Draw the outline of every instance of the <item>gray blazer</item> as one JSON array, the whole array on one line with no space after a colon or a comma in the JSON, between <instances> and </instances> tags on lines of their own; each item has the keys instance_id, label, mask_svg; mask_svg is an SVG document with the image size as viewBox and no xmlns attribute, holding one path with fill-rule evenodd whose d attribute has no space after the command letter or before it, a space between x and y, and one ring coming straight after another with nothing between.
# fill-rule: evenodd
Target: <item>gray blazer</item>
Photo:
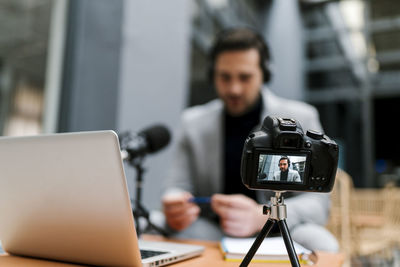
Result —
<instances>
[{"instance_id":1,"label":"gray blazer","mask_svg":"<svg viewBox=\"0 0 400 267\"><path fill-rule=\"evenodd\" d=\"M288 172L288 176L286 181L289 182L301 182L301 179L299 173L295 170L289 169ZM280 181L281 170L280 172L280 170L275 172L272 178L269 180L274 181Z\"/></svg>"},{"instance_id":2,"label":"gray blazer","mask_svg":"<svg viewBox=\"0 0 400 267\"><path fill-rule=\"evenodd\" d=\"M224 187L224 181L222 173L223 159L222 147L223 139L223 103L219 98L205 104L186 109L182 115L181 128L175 141L175 152L172 164L166 179L166 193L177 191L188 191L197 196L210 196L216 193L221 193ZM312 106L302 102L281 98L265 88L261 91L264 107L261 122L267 115L272 115L297 119L302 126L303 130L312 129L322 131L317 110ZM300 222L314 222L322 225L326 222L329 212L329 195L320 193L297 193L297 195L286 200L288 216L287 223L290 228ZM266 203L274 192L264 191L257 191L257 196L259 203Z\"/></svg>"}]
</instances>

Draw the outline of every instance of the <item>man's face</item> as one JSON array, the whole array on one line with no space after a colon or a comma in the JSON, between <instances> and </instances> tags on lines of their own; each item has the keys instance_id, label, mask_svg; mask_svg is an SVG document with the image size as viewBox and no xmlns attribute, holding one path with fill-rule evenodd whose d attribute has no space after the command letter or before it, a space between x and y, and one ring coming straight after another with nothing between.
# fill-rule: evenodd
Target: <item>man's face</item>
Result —
<instances>
[{"instance_id":1,"label":"man's face","mask_svg":"<svg viewBox=\"0 0 400 267\"><path fill-rule=\"evenodd\" d=\"M286 171L288 168L288 163L287 159L283 159L279 161L279 167L282 172Z\"/></svg>"},{"instance_id":2,"label":"man's face","mask_svg":"<svg viewBox=\"0 0 400 267\"><path fill-rule=\"evenodd\" d=\"M215 63L214 81L218 95L222 99L229 114L233 116L239 116L246 112L258 99L263 80L263 74L259 64L260 60L258 51L254 48L250 49L244 50L236 50L223 52L217 56Z\"/></svg>"}]
</instances>

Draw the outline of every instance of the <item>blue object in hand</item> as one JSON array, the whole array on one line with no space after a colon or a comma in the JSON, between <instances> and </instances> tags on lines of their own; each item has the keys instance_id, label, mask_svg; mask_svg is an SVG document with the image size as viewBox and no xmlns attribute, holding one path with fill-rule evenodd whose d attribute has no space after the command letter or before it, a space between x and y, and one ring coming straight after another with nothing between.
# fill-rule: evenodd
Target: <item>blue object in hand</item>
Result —
<instances>
[{"instance_id":1,"label":"blue object in hand","mask_svg":"<svg viewBox=\"0 0 400 267\"><path fill-rule=\"evenodd\" d=\"M198 204L209 204L211 202L211 198L209 197L193 197L189 199L189 203L190 202Z\"/></svg>"}]
</instances>

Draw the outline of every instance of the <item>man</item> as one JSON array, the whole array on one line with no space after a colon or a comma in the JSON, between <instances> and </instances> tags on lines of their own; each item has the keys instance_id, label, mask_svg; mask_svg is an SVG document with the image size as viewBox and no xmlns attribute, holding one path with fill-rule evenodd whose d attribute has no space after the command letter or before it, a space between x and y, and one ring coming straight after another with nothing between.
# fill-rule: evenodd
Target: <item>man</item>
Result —
<instances>
[{"instance_id":1,"label":"man","mask_svg":"<svg viewBox=\"0 0 400 267\"><path fill-rule=\"evenodd\" d=\"M262 214L262 203L266 203L274 192L248 190L241 182L240 171L241 154L244 142L250 131L260 124L268 114L297 119L305 129L322 130L316 109L305 103L279 98L262 86L270 80L269 63L269 51L261 36L247 28L224 30L218 37L210 53L211 68L209 72L219 98L203 105L190 108L183 112L181 130L177 141L176 150L171 170L167 178L167 189L163 199L163 207L167 225L179 235L189 238L219 239L223 234L240 237L253 236L259 232L269 217ZM308 193L300 193L286 201L288 212L287 222L293 239L311 249L335 251L338 247L335 239L321 226L326 222L329 212L329 198L328 194ZM193 196L200 197L211 196L211 205L199 205L191 201Z\"/></svg>"},{"instance_id":2,"label":"man","mask_svg":"<svg viewBox=\"0 0 400 267\"><path fill-rule=\"evenodd\" d=\"M299 174L296 170L290 169L289 168L290 164L290 160L288 157L284 156L280 158L278 166L279 166L280 170L275 172L271 180L272 181L294 182L301 182L301 179Z\"/></svg>"}]
</instances>

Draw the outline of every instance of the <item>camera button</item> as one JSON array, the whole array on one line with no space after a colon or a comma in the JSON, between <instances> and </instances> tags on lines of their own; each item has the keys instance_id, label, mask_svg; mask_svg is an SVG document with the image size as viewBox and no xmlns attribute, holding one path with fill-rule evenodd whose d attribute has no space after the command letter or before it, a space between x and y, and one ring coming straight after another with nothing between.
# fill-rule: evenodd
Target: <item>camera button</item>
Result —
<instances>
[{"instance_id":1,"label":"camera button","mask_svg":"<svg viewBox=\"0 0 400 267\"><path fill-rule=\"evenodd\" d=\"M314 190L314 188L315 187L311 186L310 185L309 190Z\"/></svg>"},{"instance_id":2,"label":"camera button","mask_svg":"<svg viewBox=\"0 0 400 267\"><path fill-rule=\"evenodd\" d=\"M318 191L322 191L322 187L320 185L317 189Z\"/></svg>"},{"instance_id":3,"label":"camera button","mask_svg":"<svg viewBox=\"0 0 400 267\"><path fill-rule=\"evenodd\" d=\"M320 132L312 130L308 130L306 134L307 136L312 138L315 139L319 140L323 139L323 134Z\"/></svg>"}]
</instances>

